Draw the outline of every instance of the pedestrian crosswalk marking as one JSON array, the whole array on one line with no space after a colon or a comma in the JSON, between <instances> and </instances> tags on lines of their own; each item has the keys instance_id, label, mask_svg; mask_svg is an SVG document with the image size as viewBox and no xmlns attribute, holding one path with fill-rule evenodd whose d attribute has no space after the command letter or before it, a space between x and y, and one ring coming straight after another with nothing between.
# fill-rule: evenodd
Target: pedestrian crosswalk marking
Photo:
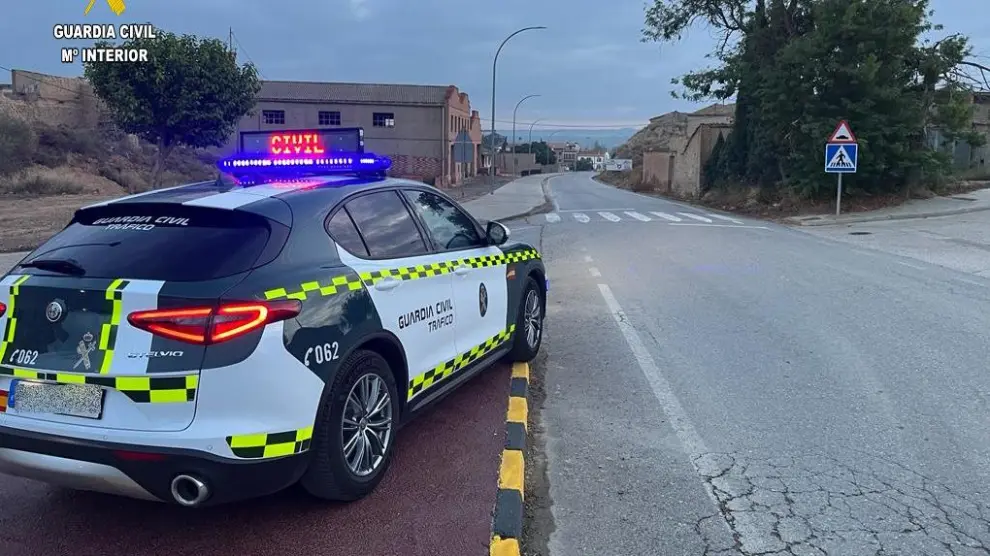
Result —
<instances>
[{"instance_id":1,"label":"pedestrian crosswalk marking","mask_svg":"<svg viewBox=\"0 0 990 556\"><path fill-rule=\"evenodd\" d=\"M672 215L666 213L654 211L650 211L650 213L661 218L671 221L676 222L680 222L682 219Z\"/></svg>"},{"instance_id":2,"label":"pedestrian crosswalk marking","mask_svg":"<svg viewBox=\"0 0 990 556\"><path fill-rule=\"evenodd\" d=\"M708 216L714 218L730 222L737 224L743 224L743 222L739 220L722 215L714 214L708 214Z\"/></svg>"},{"instance_id":3,"label":"pedestrian crosswalk marking","mask_svg":"<svg viewBox=\"0 0 990 556\"><path fill-rule=\"evenodd\" d=\"M720 226L720 224L713 224L714 220L723 221L739 226L746 227L744 221L724 215L704 213L704 215L686 212L678 212L679 217L669 213L658 211L648 211L622 210L620 215L616 213L620 210L615 208L616 212L606 211L598 211L591 214L574 210L551 212L544 215L547 223L559 223L565 220L563 213L570 213L577 222L584 224L604 221L617 222L627 221L654 222L662 219L664 224L674 225L700 226L698 225ZM682 222L685 218L705 224L695 224ZM655 216L657 218L652 218L645 213ZM723 227L732 227L727 225Z\"/></svg>"},{"instance_id":4,"label":"pedestrian crosswalk marking","mask_svg":"<svg viewBox=\"0 0 990 556\"><path fill-rule=\"evenodd\" d=\"M708 223L712 223L712 220L707 218L696 215L691 213L679 212L680 215L699 221Z\"/></svg>"}]
</instances>

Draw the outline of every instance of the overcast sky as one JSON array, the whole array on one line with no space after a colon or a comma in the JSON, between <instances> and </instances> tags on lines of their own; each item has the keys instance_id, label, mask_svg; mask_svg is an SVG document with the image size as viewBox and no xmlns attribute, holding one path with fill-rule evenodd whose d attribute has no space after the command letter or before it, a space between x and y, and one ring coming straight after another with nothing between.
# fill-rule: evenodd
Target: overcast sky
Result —
<instances>
[{"instance_id":1,"label":"overcast sky","mask_svg":"<svg viewBox=\"0 0 990 556\"><path fill-rule=\"evenodd\" d=\"M88 0L1 0L4 4L0 17L0 66L71 76L82 73L79 65L62 65L59 60L60 47L85 45L52 39L52 24L90 22L99 23L150 22L169 31L226 38L232 26L241 59L253 61L266 79L458 85L486 121L490 118L492 56L503 37L523 26L545 25L547 30L522 33L508 42L498 60L497 121L510 121L516 101L529 94L543 95L527 101L519 108L519 121L577 125L643 125L649 118L673 110L694 109L692 104L670 98L670 79L702 65L715 40L707 30L699 29L672 46L640 43L644 9L642 0L494 0L284 0L126 0L127 10L120 18L113 15L105 0L98 0L88 16L82 17ZM936 21L974 38L975 51L990 66L990 17L974 17L987 0L932 0Z\"/></svg>"}]
</instances>

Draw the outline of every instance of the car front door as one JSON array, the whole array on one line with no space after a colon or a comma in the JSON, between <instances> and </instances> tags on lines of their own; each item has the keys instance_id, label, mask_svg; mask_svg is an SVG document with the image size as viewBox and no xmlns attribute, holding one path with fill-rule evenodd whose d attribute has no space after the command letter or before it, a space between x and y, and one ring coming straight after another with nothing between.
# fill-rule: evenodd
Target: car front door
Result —
<instances>
[{"instance_id":1,"label":"car front door","mask_svg":"<svg viewBox=\"0 0 990 556\"><path fill-rule=\"evenodd\" d=\"M443 197L423 190L407 189L403 193L423 223L437 250L443 252L454 265L452 273L458 350L466 358L461 365L471 363L491 352L508 338L507 287L506 270L500 249L490 244L480 232L472 219L461 209Z\"/></svg>"},{"instance_id":2,"label":"car front door","mask_svg":"<svg viewBox=\"0 0 990 556\"><path fill-rule=\"evenodd\" d=\"M409 379L407 384L397 386L406 392L407 400L419 398L450 375L456 354L454 301L452 287L452 274L444 270L445 254L432 252L398 191L388 190L359 196L348 201L331 216L328 227L338 246L339 256L344 263L359 273L369 292L384 328L399 339L407 360ZM358 235L347 236L353 224Z\"/></svg>"}]
</instances>

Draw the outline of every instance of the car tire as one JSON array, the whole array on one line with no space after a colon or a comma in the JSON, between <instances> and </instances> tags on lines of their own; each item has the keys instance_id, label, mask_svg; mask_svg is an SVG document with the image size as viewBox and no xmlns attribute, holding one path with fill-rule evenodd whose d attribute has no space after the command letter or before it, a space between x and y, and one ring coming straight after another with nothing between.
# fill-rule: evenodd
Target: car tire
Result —
<instances>
[{"instance_id":1,"label":"car tire","mask_svg":"<svg viewBox=\"0 0 990 556\"><path fill-rule=\"evenodd\" d=\"M352 501L360 499L371 493L382 479L390 465L398 422L399 410L398 394L393 376L387 361L375 351L358 350L347 358L339 368L332 385L328 387L321 404L314 430L310 464L300 481L301 486L311 495L321 499L337 501ZM370 438L366 431L373 430L371 424L383 421L372 414L372 419L360 420L353 427L355 406L346 402L353 394L360 398L362 393L359 383L364 384L377 384L379 391L383 385L388 395L387 409L390 425L382 456L373 458L378 464L366 474L361 473L364 469L355 470L344 453L349 435L362 436L366 439ZM362 440L356 439L357 449L363 448ZM345 429L345 409L349 418ZM371 446L375 446L372 440L365 440ZM375 438L381 437L373 433Z\"/></svg>"},{"instance_id":2,"label":"car tire","mask_svg":"<svg viewBox=\"0 0 990 556\"><path fill-rule=\"evenodd\" d=\"M542 343L544 326L543 325L545 304L543 298L542 291L534 277L528 277L517 313L515 333L512 346L505 359L511 362L530 362L538 355ZM531 329L535 335L531 336Z\"/></svg>"}]
</instances>

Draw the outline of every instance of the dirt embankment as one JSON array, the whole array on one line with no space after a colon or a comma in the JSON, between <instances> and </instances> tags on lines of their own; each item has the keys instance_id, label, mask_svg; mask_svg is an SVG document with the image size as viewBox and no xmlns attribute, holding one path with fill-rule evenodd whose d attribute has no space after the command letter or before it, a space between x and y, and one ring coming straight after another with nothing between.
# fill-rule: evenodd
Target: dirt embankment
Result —
<instances>
[{"instance_id":1,"label":"dirt embankment","mask_svg":"<svg viewBox=\"0 0 990 556\"><path fill-rule=\"evenodd\" d=\"M150 189L150 177L157 155L156 147L133 136L120 133L47 126L35 123L31 124L5 116L0 116L0 253L33 249L67 224L75 210L88 204ZM163 173L161 188L210 178L216 175L215 159L211 154L177 147L166 163Z\"/></svg>"}]
</instances>

